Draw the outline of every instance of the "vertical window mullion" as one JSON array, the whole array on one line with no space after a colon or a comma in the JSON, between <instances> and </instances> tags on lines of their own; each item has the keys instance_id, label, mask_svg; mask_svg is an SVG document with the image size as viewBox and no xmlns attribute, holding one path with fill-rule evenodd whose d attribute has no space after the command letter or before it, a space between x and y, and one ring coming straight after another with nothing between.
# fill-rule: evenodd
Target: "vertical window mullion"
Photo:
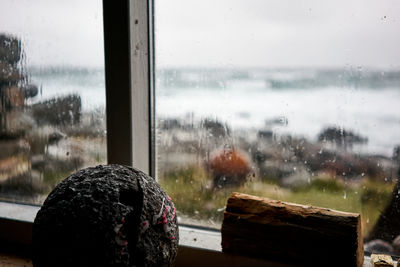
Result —
<instances>
[{"instance_id":1,"label":"vertical window mullion","mask_svg":"<svg viewBox=\"0 0 400 267\"><path fill-rule=\"evenodd\" d=\"M131 96L130 83L130 53L129 49L130 45L129 30L129 4L128 0L123 1L103 0L104 39L105 59L106 108L107 124L107 156L109 164L116 163L128 165L132 165L132 149L131 104L130 100Z\"/></svg>"},{"instance_id":2,"label":"vertical window mullion","mask_svg":"<svg viewBox=\"0 0 400 267\"><path fill-rule=\"evenodd\" d=\"M153 104L153 53L152 36L153 32L151 18L152 1L134 0L119 1L103 0L105 47L106 92L107 104L108 163L116 163L130 165L140 169L149 174L154 176L154 146L152 145L154 133Z\"/></svg>"}]
</instances>

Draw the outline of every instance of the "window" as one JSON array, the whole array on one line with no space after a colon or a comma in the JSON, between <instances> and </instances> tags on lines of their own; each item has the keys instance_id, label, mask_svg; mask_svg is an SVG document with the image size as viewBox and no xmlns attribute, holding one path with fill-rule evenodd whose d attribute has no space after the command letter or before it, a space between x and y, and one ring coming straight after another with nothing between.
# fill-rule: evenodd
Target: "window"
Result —
<instances>
[{"instance_id":1,"label":"window","mask_svg":"<svg viewBox=\"0 0 400 267\"><path fill-rule=\"evenodd\" d=\"M396 3L390 8L379 5L362 8L352 17L350 6L335 9L330 5L322 7L315 2L309 2L310 6L298 6L302 12L288 7L288 1L267 9L262 1L254 1L252 10L248 2L221 1L217 3L188 1L168 4L176 8L173 18L165 10L165 2L155 1L156 74L154 79L152 38L153 26L146 14L153 14L151 1L121 1L117 3L105 0L103 4L104 20L105 60L107 111L107 162L131 164L157 177L159 181L174 198L182 222L218 228L227 196L235 190L287 200L325 206L324 201L336 208L361 212L368 215L363 224L372 225L379 215L377 206L384 207L394 185L393 175L381 177L375 181L366 177L370 173L357 171L355 180L346 167L344 172L336 163L342 150L359 160L364 152L372 151L366 168L377 167L379 175L382 165L377 160L392 164L394 170L398 163L388 160L394 143L389 144L383 158L374 154L376 147L370 147L371 137L359 129L359 124L374 122L384 125L371 124L376 136L383 132L394 135L380 139L385 141L398 139L397 113L389 109L398 105L398 62L396 31ZM321 130L321 118L327 118L326 110L333 112L353 110L353 101L362 101L367 91L375 101L367 107L374 107L381 102L394 101L377 110L383 115L374 119L375 112L368 113L364 121L350 120L350 129L342 122L348 119L343 113ZM360 45L346 30L352 22L364 21L360 14L369 14L377 31L363 33L362 53L357 55ZM318 35L326 45L337 40L315 22L324 18L329 18L328 24L346 37L338 51L344 52L343 58L329 50L332 46L320 46ZM311 96L321 100L320 87L324 93L332 93L331 103L321 104L314 110L304 108L312 105L299 101ZM307 145L317 158L328 156L327 160L312 162L301 154ZM303 183L296 187L284 187L280 184L283 177L297 178ZM377 32L390 39L381 50L375 50ZM377 62L382 59L383 65L368 69L362 61L364 55L371 55L365 59ZM334 174L335 178L320 179L320 173L312 172L312 168L325 168L328 176ZM320 66L328 56L332 60L338 60L334 66ZM335 18L344 10L348 20L340 21ZM296 124L309 123L305 129L295 128ZM287 23L288 18L299 19L298 23ZM236 171L232 173L226 172L225 164ZM245 26L236 28L236 23L246 21ZM193 15L206 14L207 20ZM377 14L382 23L375 25ZM351 25L350 29L357 33L359 29ZM347 103L337 104L335 97ZM212 21L216 17L223 18L217 23ZM247 12L254 12L254 16L246 17ZM376 86L380 89L378 94L373 90ZM303 63L311 64L305 69ZM393 18L390 23L386 23L388 18ZM370 34L374 42L367 38ZM251 60L242 65L243 60ZM329 91L333 87L340 90ZM350 162L346 157L342 162ZM225 40L230 43L217 43ZM346 47L354 48L349 52Z\"/></svg>"},{"instance_id":2,"label":"window","mask_svg":"<svg viewBox=\"0 0 400 267\"><path fill-rule=\"evenodd\" d=\"M393 231L385 236L377 232L374 226L390 201L393 188L398 180L399 161L395 158L400 142L400 118L398 110L400 103L400 64L398 14L400 6L396 1L333 1L322 4L318 1L210 1L165 1L155 0L157 163L157 178L175 200L181 222L219 228L222 220L225 202L233 190L288 201L361 213L363 233L368 239L383 239L389 251L393 254L392 242L400 232L400 228L380 227L378 232Z\"/></svg>"},{"instance_id":3,"label":"window","mask_svg":"<svg viewBox=\"0 0 400 267\"><path fill-rule=\"evenodd\" d=\"M0 199L12 201L40 204L59 181L78 169L106 162L105 88L104 83L104 62L101 0L85 1L6 1L1 2L0 15L0 189Z\"/></svg>"}]
</instances>

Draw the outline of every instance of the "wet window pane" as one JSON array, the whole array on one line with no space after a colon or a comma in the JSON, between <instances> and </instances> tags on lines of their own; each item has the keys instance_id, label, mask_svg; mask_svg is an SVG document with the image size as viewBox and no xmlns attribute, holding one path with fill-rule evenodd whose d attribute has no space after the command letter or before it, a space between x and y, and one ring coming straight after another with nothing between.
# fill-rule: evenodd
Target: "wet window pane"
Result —
<instances>
[{"instance_id":1,"label":"wet window pane","mask_svg":"<svg viewBox=\"0 0 400 267\"><path fill-rule=\"evenodd\" d=\"M41 203L56 184L72 172L87 166L106 162L105 101L102 16L101 0L79 1L53 1L49 0L31 1L25 0L19 1L5 0L0 2L0 200L33 203Z\"/></svg>"},{"instance_id":2,"label":"wet window pane","mask_svg":"<svg viewBox=\"0 0 400 267\"><path fill-rule=\"evenodd\" d=\"M400 233L398 192L400 133L400 27L400 4L396 1L334 1L321 3L317 0L301 1L210 1L157 1L155 6L156 38L156 70L157 168L158 180L175 200L181 222L199 224L219 228L227 198L234 191L242 192L287 201L361 213L363 234L368 243L367 250L400 253L400 238L393 242Z\"/></svg>"}]
</instances>

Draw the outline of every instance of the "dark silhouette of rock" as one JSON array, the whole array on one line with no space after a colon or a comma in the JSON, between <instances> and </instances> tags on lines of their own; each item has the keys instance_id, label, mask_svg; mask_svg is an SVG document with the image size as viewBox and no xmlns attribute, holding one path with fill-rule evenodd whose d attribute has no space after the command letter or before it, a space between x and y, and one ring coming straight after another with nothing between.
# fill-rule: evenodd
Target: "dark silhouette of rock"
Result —
<instances>
[{"instance_id":1,"label":"dark silhouette of rock","mask_svg":"<svg viewBox=\"0 0 400 267\"><path fill-rule=\"evenodd\" d=\"M40 103L32 105L32 109L33 115L38 125L43 125L48 124L58 126L68 126L80 123L81 117L81 96L73 94L67 96L50 99Z\"/></svg>"},{"instance_id":2,"label":"dark silhouette of rock","mask_svg":"<svg viewBox=\"0 0 400 267\"><path fill-rule=\"evenodd\" d=\"M393 240L392 244L394 251L398 254L400 254L400 235L399 235Z\"/></svg>"},{"instance_id":3,"label":"dark silhouette of rock","mask_svg":"<svg viewBox=\"0 0 400 267\"><path fill-rule=\"evenodd\" d=\"M181 121L177 119L171 118L172 119L167 118L169 119L160 120L158 124L158 127L163 130L166 130L179 129L183 127Z\"/></svg>"},{"instance_id":4,"label":"dark silhouette of rock","mask_svg":"<svg viewBox=\"0 0 400 267\"><path fill-rule=\"evenodd\" d=\"M392 254L394 251L393 247L387 242L384 241L380 239L374 239L376 240L372 240L364 245L364 250L368 252L375 253L388 254Z\"/></svg>"},{"instance_id":5,"label":"dark silhouette of rock","mask_svg":"<svg viewBox=\"0 0 400 267\"><path fill-rule=\"evenodd\" d=\"M225 124L222 123L217 120L209 119L211 118L207 118L203 120L202 119L201 126L203 128L210 132L211 135L217 138L228 136L230 135L230 131L229 127Z\"/></svg>"},{"instance_id":6,"label":"dark silhouette of rock","mask_svg":"<svg viewBox=\"0 0 400 267\"><path fill-rule=\"evenodd\" d=\"M397 162L400 163L400 146L396 146L394 149L393 153L392 160Z\"/></svg>"},{"instance_id":7,"label":"dark silhouette of rock","mask_svg":"<svg viewBox=\"0 0 400 267\"><path fill-rule=\"evenodd\" d=\"M376 223L366 239L366 240L381 239L391 243L400 233L400 185L398 180L392 192L391 198L388 204L384 210L380 215ZM400 178L400 168L398 171L398 178Z\"/></svg>"},{"instance_id":8,"label":"dark silhouette of rock","mask_svg":"<svg viewBox=\"0 0 400 267\"><path fill-rule=\"evenodd\" d=\"M9 63L10 64L15 64L19 61L21 57L21 53L22 49L21 42L18 38L8 35L4 34L0 34L0 61Z\"/></svg>"},{"instance_id":9,"label":"dark silhouette of rock","mask_svg":"<svg viewBox=\"0 0 400 267\"><path fill-rule=\"evenodd\" d=\"M31 98L37 96L37 95L39 91L37 86L32 84L28 84L23 86L22 85L21 89L24 93L25 98Z\"/></svg>"},{"instance_id":10,"label":"dark silhouette of rock","mask_svg":"<svg viewBox=\"0 0 400 267\"><path fill-rule=\"evenodd\" d=\"M171 266L177 254L178 242L178 228L174 205L169 197L153 179L137 169L118 165L104 165L81 170L64 180L51 192L36 216L33 227L33 263L34 267L47 266Z\"/></svg>"},{"instance_id":11,"label":"dark silhouette of rock","mask_svg":"<svg viewBox=\"0 0 400 267\"><path fill-rule=\"evenodd\" d=\"M318 140L321 141L328 141L336 144L337 146L342 147L350 146L355 143L364 143L368 142L368 139L364 137L358 135L352 132L353 131L346 130L342 128L333 127L329 127L325 129L318 135Z\"/></svg>"},{"instance_id":12,"label":"dark silhouette of rock","mask_svg":"<svg viewBox=\"0 0 400 267\"><path fill-rule=\"evenodd\" d=\"M259 132L258 130L257 137L265 140L270 141L273 139L273 132L270 130L260 130Z\"/></svg>"}]
</instances>

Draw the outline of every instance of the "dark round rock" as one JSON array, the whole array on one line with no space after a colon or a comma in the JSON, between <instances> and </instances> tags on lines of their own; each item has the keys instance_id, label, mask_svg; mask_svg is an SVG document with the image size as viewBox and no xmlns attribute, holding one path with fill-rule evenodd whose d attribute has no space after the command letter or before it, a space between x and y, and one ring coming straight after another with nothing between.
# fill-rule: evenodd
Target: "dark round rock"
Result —
<instances>
[{"instance_id":1,"label":"dark round rock","mask_svg":"<svg viewBox=\"0 0 400 267\"><path fill-rule=\"evenodd\" d=\"M396 253L396 254L400 254L400 235L399 235L392 241L392 245Z\"/></svg>"},{"instance_id":2,"label":"dark round rock","mask_svg":"<svg viewBox=\"0 0 400 267\"><path fill-rule=\"evenodd\" d=\"M178 228L174 205L168 196L153 178L136 169L118 165L102 165L95 167L84 169L73 174L60 183L49 195L37 215L33 227L33 265L37 267L44 266L171 266L177 254L178 244Z\"/></svg>"},{"instance_id":3,"label":"dark round rock","mask_svg":"<svg viewBox=\"0 0 400 267\"><path fill-rule=\"evenodd\" d=\"M365 244L364 245L364 250L371 253L386 254L393 254L393 247L387 242L383 240L379 239L374 239Z\"/></svg>"}]
</instances>

